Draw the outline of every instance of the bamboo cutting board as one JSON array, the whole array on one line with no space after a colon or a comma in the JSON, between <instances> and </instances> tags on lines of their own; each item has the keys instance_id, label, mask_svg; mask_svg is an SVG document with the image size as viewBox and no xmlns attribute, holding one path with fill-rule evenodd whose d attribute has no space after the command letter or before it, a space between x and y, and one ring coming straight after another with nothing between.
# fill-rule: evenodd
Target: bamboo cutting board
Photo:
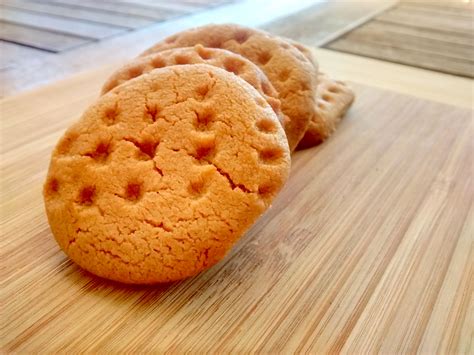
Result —
<instances>
[{"instance_id":1,"label":"bamboo cutting board","mask_svg":"<svg viewBox=\"0 0 474 355\"><path fill-rule=\"evenodd\" d=\"M359 353L376 352L467 353L472 350L473 310L472 238L474 233L472 164L473 156L472 111L427 101L356 84L357 100L336 134L322 146L294 154L291 179L272 207L242 239L224 261L201 275L183 282L153 287L131 287L101 280L81 270L69 261L54 242L46 221L41 192L51 149L62 132L96 96L99 84L109 74L104 70L2 101L2 175L1 300L2 304L1 341L3 352L108 351L191 353L208 351L220 353L237 352L283 353L298 352L323 353L330 352Z\"/></svg>"}]
</instances>

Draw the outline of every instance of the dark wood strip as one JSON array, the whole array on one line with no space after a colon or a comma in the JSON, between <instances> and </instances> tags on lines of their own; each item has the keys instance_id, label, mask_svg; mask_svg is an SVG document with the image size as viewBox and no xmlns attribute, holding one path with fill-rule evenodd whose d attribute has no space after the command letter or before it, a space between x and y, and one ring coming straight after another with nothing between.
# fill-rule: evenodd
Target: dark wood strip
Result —
<instances>
[{"instance_id":1,"label":"dark wood strip","mask_svg":"<svg viewBox=\"0 0 474 355\"><path fill-rule=\"evenodd\" d=\"M33 13L20 10L15 10L2 6L0 8L0 19L7 22L44 30L86 38L95 39L101 39L115 35L124 32L124 29L108 25L93 24L87 22L69 19L63 19L53 16Z\"/></svg>"},{"instance_id":2,"label":"dark wood strip","mask_svg":"<svg viewBox=\"0 0 474 355\"><path fill-rule=\"evenodd\" d=\"M17 68L21 68L22 64L26 61L33 62L39 62L43 63L50 57L55 55L46 51L29 47L23 45L5 41L0 39L0 71L4 72L10 70ZM1 86L5 85L7 82L0 80L2 84ZM3 30L0 24L0 28L3 32Z\"/></svg>"},{"instance_id":3,"label":"dark wood strip","mask_svg":"<svg viewBox=\"0 0 474 355\"><path fill-rule=\"evenodd\" d=\"M468 18L473 19L473 11L469 11L465 9L461 9L453 7L430 6L426 6L426 4L414 3L407 2L409 3L401 3L398 8L415 12L419 12L427 14L437 14L447 16L456 16L464 18Z\"/></svg>"},{"instance_id":4,"label":"dark wood strip","mask_svg":"<svg viewBox=\"0 0 474 355\"><path fill-rule=\"evenodd\" d=\"M426 8L439 9L445 10L445 11L469 13L473 13L474 11L471 1L466 2L463 0L457 0L447 1L433 0L429 1L425 0L401 0L400 3L401 5L418 6Z\"/></svg>"},{"instance_id":5,"label":"dark wood strip","mask_svg":"<svg viewBox=\"0 0 474 355\"><path fill-rule=\"evenodd\" d=\"M443 2L443 6L416 1L404 1L394 8L380 14L370 21L330 43L326 47L337 50L389 61L467 77L474 77L474 50L472 18L473 10L466 11L466 6L457 4L451 7L451 3ZM463 9L463 12L445 11L452 8L456 9Z\"/></svg>"},{"instance_id":6,"label":"dark wood strip","mask_svg":"<svg viewBox=\"0 0 474 355\"><path fill-rule=\"evenodd\" d=\"M433 55L439 57L443 57L447 59L456 59L463 60L467 62L474 63L473 58L473 46L454 43L448 41L430 38L421 38L415 35L387 31L386 27L375 24L369 22L369 24L353 31L346 35L343 39L355 42L371 43L375 46L387 46L404 50L410 50L419 52L420 56L424 54L428 56Z\"/></svg>"},{"instance_id":7,"label":"dark wood strip","mask_svg":"<svg viewBox=\"0 0 474 355\"><path fill-rule=\"evenodd\" d=\"M80 1L70 0L45 0L49 3L59 3L65 6L76 9L81 8L98 11L101 11L109 13L116 13L126 15L140 16L140 17L153 20L165 20L180 14L176 11L158 9L137 4L132 4L113 2L106 1L84 0Z\"/></svg>"},{"instance_id":8,"label":"dark wood strip","mask_svg":"<svg viewBox=\"0 0 474 355\"><path fill-rule=\"evenodd\" d=\"M347 26L357 23L362 23L376 14L386 10L392 3L383 1L378 2L366 1L349 3L336 1L330 1L323 3L317 3L294 14L283 17L264 25L263 29L271 33L281 36L290 38L311 46L321 46L331 42L333 38L338 38L337 34L347 33Z\"/></svg>"},{"instance_id":9,"label":"dark wood strip","mask_svg":"<svg viewBox=\"0 0 474 355\"><path fill-rule=\"evenodd\" d=\"M436 16L430 14L426 15L418 13L414 13L401 9L396 8L396 9L388 11L376 17L377 20L401 25L410 26L421 28L429 28L436 29L443 28L443 30L458 33L466 33L464 34L472 33L472 22L468 19L459 18L455 20L449 17L436 15Z\"/></svg>"},{"instance_id":10,"label":"dark wood strip","mask_svg":"<svg viewBox=\"0 0 474 355\"><path fill-rule=\"evenodd\" d=\"M383 33L387 31L386 35L395 36L404 35L418 38L420 42L427 40L434 40L463 46L474 49L474 42L471 35L466 34L452 33L452 32L441 29L420 28L411 26L404 26L385 22L376 20L372 20L360 28L365 28L370 29L374 32L379 32ZM357 29L353 31L359 31Z\"/></svg>"},{"instance_id":11,"label":"dark wood strip","mask_svg":"<svg viewBox=\"0 0 474 355\"><path fill-rule=\"evenodd\" d=\"M464 60L454 59L434 55L425 53L415 50L394 47L387 45L376 44L372 42L363 42L342 38L329 44L328 48L341 51L389 61L438 71L451 74L474 78L474 67L472 63Z\"/></svg>"},{"instance_id":12,"label":"dark wood strip","mask_svg":"<svg viewBox=\"0 0 474 355\"><path fill-rule=\"evenodd\" d=\"M170 11L168 12L181 14L194 12L201 11L202 7L190 4L185 4L175 1L171 2L166 0L110 0L115 2L135 5L142 6L146 8L155 8L159 10ZM111 1L109 0L103 0L106 1Z\"/></svg>"},{"instance_id":13,"label":"dark wood strip","mask_svg":"<svg viewBox=\"0 0 474 355\"><path fill-rule=\"evenodd\" d=\"M6 41L23 45L51 52L59 52L73 48L90 42L91 40L63 34L46 31L9 23L0 22L0 38Z\"/></svg>"},{"instance_id":14,"label":"dark wood strip","mask_svg":"<svg viewBox=\"0 0 474 355\"><path fill-rule=\"evenodd\" d=\"M135 29L152 24L155 21L129 15L125 15L114 13L107 13L81 8L71 11L71 8L58 4L43 3L26 0L3 0L3 5L11 8L24 10L25 11L50 15L68 19L75 19L83 21L115 26L130 29Z\"/></svg>"}]
</instances>

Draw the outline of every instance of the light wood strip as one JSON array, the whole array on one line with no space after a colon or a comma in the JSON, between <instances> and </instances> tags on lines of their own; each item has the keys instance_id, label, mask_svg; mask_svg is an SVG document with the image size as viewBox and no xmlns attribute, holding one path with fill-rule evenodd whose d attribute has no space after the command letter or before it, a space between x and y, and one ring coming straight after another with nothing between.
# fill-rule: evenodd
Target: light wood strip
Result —
<instances>
[{"instance_id":1,"label":"light wood strip","mask_svg":"<svg viewBox=\"0 0 474 355\"><path fill-rule=\"evenodd\" d=\"M450 261L457 262L452 259L452 253L461 232L470 205L473 201L473 191L468 169L465 169L466 161L472 163L472 131L467 128L457 142L456 148L451 151L446 162L438 173L429 194L413 220L402 243L373 294L368 304L343 349L344 353L356 353L370 349L375 352L392 352L396 349L404 353L417 351L435 300L445 276ZM464 344L469 339L463 339Z\"/></svg>"},{"instance_id":2,"label":"light wood strip","mask_svg":"<svg viewBox=\"0 0 474 355\"><path fill-rule=\"evenodd\" d=\"M46 31L39 29L27 27L10 23L0 22L0 38L4 40L19 44L52 52L59 52L73 48L90 42L91 40L74 36L58 33ZM34 62L30 60L30 65L35 66Z\"/></svg>"},{"instance_id":3,"label":"light wood strip","mask_svg":"<svg viewBox=\"0 0 474 355\"><path fill-rule=\"evenodd\" d=\"M67 7L61 6L61 4L52 4L35 2L30 0L3 0L2 4L10 7L11 8L18 9L50 15L57 16L61 18L69 18L96 23L116 26L131 29L135 29L152 24L154 21L130 15L124 15L113 13L106 13L85 9L77 9L73 11Z\"/></svg>"},{"instance_id":4,"label":"light wood strip","mask_svg":"<svg viewBox=\"0 0 474 355\"><path fill-rule=\"evenodd\" d=\"M115 27L108 25L108 26L69 19L62 19L57 17L27 12L20 10L15 10L5 7L0 7L0 19L6 22L49 31L53 31L65 35L71 35L91 39L101 39L124 32L124 28Z\"/></svg>"},{"instance_id":5,"label":"light wood strip","mask_svg":"<svg viewBox=\"0 0 474 355\"><path fill-rule=\"evenodd\" d=\"M384 89L391 90L426 99L467 108L473 110L473 100L474 84L473 80L403 65L373 59L319 48L314 50L314 55L322 66L335 77L344 80L349 80Z\"/></svg>"},{"instance_id":6,"label":"light wood strip","mask_svg":"<svg viewBox=\"0 0 474 355\"><path fill-rule=\"evenodd\" d=\"M473 268L474 257L473 250L474 220L474 205L471 205L470 211L466 219L443 284L435 304L418 351L422 353L459 353L468 354L472 349L472 333L474 328L473 317L473 293L474 289ZM465 340L471 337L471 343Z\"/></svg>"},{"instance_id":7,"label":"light wood strip","mask_svg":"<svg viewBox=\"0 0 474 355\"><path fill-rule=\"evenodd\" d=\"M306 346L300 346L297 350L308 352L339 353L342 349L353 329L358 318L365 313L365 309L375 288L400 245L411 222L410 216L419 208L429 189L430 185L435 178L427 172L446 161L445 149L456 137L456 133L445 137L445 148L439 147L437 135L442 135L439 125L437 128L423 132L414 132L411 138L404 137L400 139L406 143L412 139L414 146L417 134L428 134L430 145L425 147L431 158L417 162L413 161L412 171L405 171L405 177L399 176L391 182L389 176L384 176L385 182L388 186L387 190L394 194L388 198L394 198L395 204L399 204L406 213L398 213L399 209L396 208L387 200L379 206L379 202L376 196L371 196L374 206L384 220L384 227L378 230L374 235L390 235L390 243L377 243L377 237L351 250L349 255L354 258L353 263L354 267L342 287L341 291L335 289L332 298L326 300L326 304L321 306L315 305L312 318L319 319L311 326L301 326L301 331L305 333L304 342ZM353 231L347 231L354 238L359 234L371 233L371 226L365 225L358 228L356 224ZM394 157L406 154L399 149L401 144L398 140L390 149ZM334 330L328 337L321 337L327 326ZM362 352L376 353L376 349L367 346ZM408 181L410 174L418 176L412 181ZM403 339L397 342L397 347L407 340ZM382 162L376 162L375 167L382 165ZM392 125L386 129L394 130ZM388 352L394 352L393 346ZM397 196L397 191L404 191ZM341 318L348 320L341 323ZM427 125L429 119L426 114Z\"/></svg>"}]
</instances>

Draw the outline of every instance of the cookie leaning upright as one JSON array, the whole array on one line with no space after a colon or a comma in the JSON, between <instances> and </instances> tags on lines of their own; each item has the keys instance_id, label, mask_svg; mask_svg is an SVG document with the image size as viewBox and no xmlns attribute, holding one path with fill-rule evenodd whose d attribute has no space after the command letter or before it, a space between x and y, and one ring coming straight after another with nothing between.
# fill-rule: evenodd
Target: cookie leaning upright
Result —
<instances>
[{"instance_id":1,"label":"cookie leaning upright","mask_svg":"<svg viewBox=\"0 0 474 355\"><path fill-rule=\"evenodd\" d=\"M223 70L207 65L197 64L170 67L156 70L123 84L98 99L62 137L53 152L44 191L45 205L52 232L62 249L80 266L99 276L127 283L151 283L171 281L191 276L219 261L239 238L267 208L288 177L290 165L290 154L284 132L272 109L255 89L241 79Z\"/></svg>"},{"instance_id":2,"label":"cookie leaning upright","mask_svg":"<svg viewBox=\"0 0 474 355\"><path fill-rule=\"evenodd\" d=\"M242 56L224 49L206 48L201 45L197 45L193 47L175 48L154 53L147 56L136 58L118 69L107 79L102 88L102 94L104 94L121 84L127 81L158 68L168 67L174 65L201 64L206 64L221 68L238 76L253 86L272 107L283 125L286 121L280 109L281 102L278 98L278 93L272 85L266 76L254 63Z\"/></svg>"},{"instance_id":3,"label":"cookie leaning upright","mask_svg":"<svg viewBox=\"0 0 474 355\"><path fill-rule=\"evenodd\" d=\"M336 130L339 123L352 104L355 98L354 92L343 82L334 80L324 73L318 72L318 86L315 99L316 101L316 113L312 118L308 126L306 133L299 143L297 148L302 149L309 148L318 145L331 136L332 133ZM318 69L318 65L313 53L307 46L290 39L286 39L289 43L297 49Z\"/></svg>"},{"instance_id":4,"label":"cookie leaning upright","mask_svg":"<svg viewBox=\"0 0 474 355\"><path fill-rule=\"evenodd\" d=\"M317 84L317 71L313 64L295 48L287 42L277 37L261 31L236 25L208 25L202 27L191 29L169 37L153 46L141 55L147 55L155 52L178 47L187 47L201 44L206 47L226 49L244 56L259 66L279 93L282 111L289 118L285 125L285 130L291 151L293 151L304 134L311 119L315 114L316 110L315 103L315 95Z\"/></svg>"}]
</instances>

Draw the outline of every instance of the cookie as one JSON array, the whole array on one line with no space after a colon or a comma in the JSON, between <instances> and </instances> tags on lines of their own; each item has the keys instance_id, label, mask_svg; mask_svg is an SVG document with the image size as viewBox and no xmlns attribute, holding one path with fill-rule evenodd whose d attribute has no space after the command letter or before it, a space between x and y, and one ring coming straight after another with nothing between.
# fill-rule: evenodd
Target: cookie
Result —
<instances>
[{"instance_id":1,"label":"cookie","mask_svg":"<svg viewBox=\"0 0 474 355\"><path fill-rule=\"evenodd\" d=\"M51 229L58 243L70 258L83 268L98 276L126 283L143 284L173 281L192 276L221 260L233 245L268 207L288 177L290 166L290 154L284 131L271 107L251 85L227 71L203 63L157 69L125 83L99 98L63 136L53 151L44 191L45 206Z\"/></svg>"},{"instance_id":2,"label":"cookie","mask_svg":"<svg viewBox=\"0 0 474 355\"><path fill-rule=\"evenodd\" d=\"M282 124L284 124L285 119L280 109L280 101L278 98L278 93L263 72L252 62L240 55L223 49L205 48L201 45L197 45L193 47L176 48L155 53L142 57L137 58L119 69L110 76L103 86L102 90L102 94L106 93L117 86L129 80L155 69L173 65L194 64L207 64L224 69L240 77L254 87L274 109Z\"/></svg>"},{"instance_id":3,"label":"cookie","mask_svg":"<svg viewBox=\"0 0 474 355\"><path fill-rule=\"evenodd\" d=\"M282 39L287 41L288 42L299 51L302 55L311 62L316 69L318 69L318 64L315 58L314 57L312 52L309 47L306 46L301 43L294 40L283 37L281 37Z\"/></svg>"},{"instance_id":4,"label":"cookie","mask_svg":"<svg viewBox=\"0 0 474 355\"><path fill-rule=\"evenodd\" d=\"M298 145L298 149L308 148L319 144L330 136L336 129L337 125L344 116L354 100L354 92L343 82L334 80L322 73L318 75L318 88L316 96L317 106L317 113L315 117L310 123L306 132L303 138Z\"/></svg>"},{"instance_id":5,"label":"cookie","mask_svg":"<svg viewBox=\"0 0 474 355\"><path fill-rule=\"evenodd\" d=\"M324 73L318 73L318 86L316 92L316 114L312 119L303 138L299 143L297 149L309 148L321 143L331 135L336 129L338 124L354 101L355 96L353 91L343 81L336 81L332 79ZM318 68L317 62L314 57L312 52L307 46L292 40L287 40L296 48L310 61Z\"/></svg>"},{"instance_id":6,"label":"cookie","mask_svg":"<svg viewBox=\"0 0 474 355\"><path fill-rule=\"evenodd\" d=\"M317 72L313 64L293 46L280 38L258 30L235 25L209 25L188 30L174 35L163 40L144 52L141 56L172 48L193 46L200 43L205 47L226 49L246 57L262 69L278 92L281 103L281 109L288 119L285 125L285 130L291 151L293 151L304 134L310 121L316 115L315 98Z\"/></svg>"}]
</instances>

